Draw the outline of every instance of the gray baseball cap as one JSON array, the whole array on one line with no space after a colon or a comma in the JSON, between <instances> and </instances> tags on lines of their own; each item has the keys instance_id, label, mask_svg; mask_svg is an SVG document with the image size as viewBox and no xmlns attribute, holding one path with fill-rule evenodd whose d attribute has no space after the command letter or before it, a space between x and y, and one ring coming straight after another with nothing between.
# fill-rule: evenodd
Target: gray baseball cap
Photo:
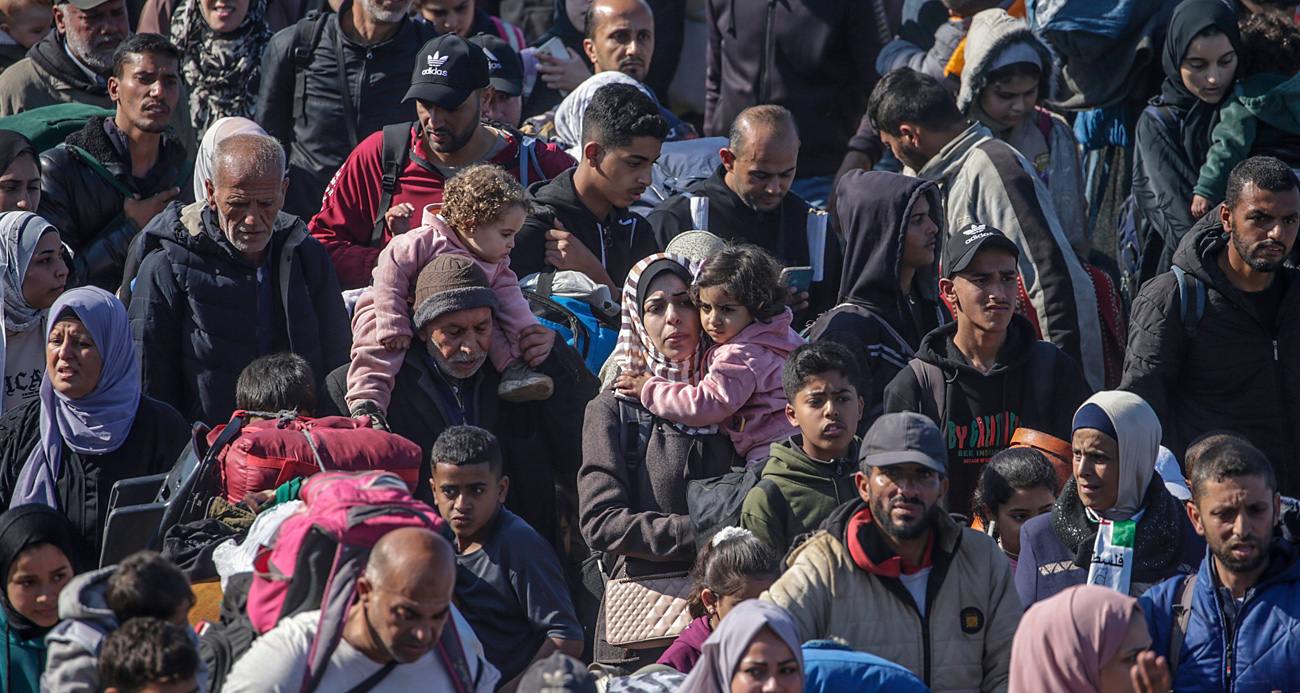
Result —
<instances>
[{"instance_id":1,"label":"gray baseball cap","mask_svg":"<svg viewBox=\"0 0 1300 693\"><path fill-rule=\"evenodd\" d=\"M862 440L859 455L860 464L869 467L881 467L907 463L917 463L941 473L946 473L947 449L939 429L933 421L924 415L913 412L883 414L871 427Z\"/></svg>"}]
</instances>

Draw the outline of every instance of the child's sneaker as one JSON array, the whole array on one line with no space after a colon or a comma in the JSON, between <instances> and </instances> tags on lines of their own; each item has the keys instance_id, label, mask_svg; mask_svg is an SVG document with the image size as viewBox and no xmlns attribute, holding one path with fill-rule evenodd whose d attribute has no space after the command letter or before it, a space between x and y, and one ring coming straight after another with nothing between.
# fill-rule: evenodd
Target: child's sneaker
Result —
<instances>
[{"instance_id":1,"label":"child's sneaker","mask_svg":"<svg viewBox=\"0 0 1300 693\"><path fill-rule=\"evenodd\" d=\"M497 394L504 400L510 402L516 402L539 401L549 399L554 392L554 383L551 377L537 372L528 367L524 361L520 360L515 362L506 368L502 375Z\"/></svg>"}]
</instances>

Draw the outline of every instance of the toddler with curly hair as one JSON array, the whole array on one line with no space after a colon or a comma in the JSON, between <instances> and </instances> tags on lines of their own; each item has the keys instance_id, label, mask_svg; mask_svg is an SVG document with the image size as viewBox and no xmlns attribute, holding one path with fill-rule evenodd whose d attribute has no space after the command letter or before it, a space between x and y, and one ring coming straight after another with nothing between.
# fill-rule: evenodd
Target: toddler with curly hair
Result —
<instances>
[{"instance_id":1,"label":"toddler with curly hair","mask_svg":"<svg viewBox=\"0 0 1300 693\"><path fill-rule=\"evenodd\" d=\"M498 166L486 164L467 167L446 183L442 204L425 207L422 226L394 238L380 255L373 275L372 302L359 301L354 326L353 356L347 379L347 402L352 416L366 416L383 426L394 380L412 339L412 310L409 303L418 274L433 257L448 253L470 256L485 272L500 302L494 311L494 328L487 355L502 377L497 394L506 401L517 402L549 399L554 390L552 378L532 370L522 357L520 345L521 333L528 326L539 325L520 289L518 278L508 265L515 236L526 218L527 200L521 184ZM532 352L531 366L544 361L553 347L555 332L546 330L544 350Z\"/></svg>"}]
</instances>

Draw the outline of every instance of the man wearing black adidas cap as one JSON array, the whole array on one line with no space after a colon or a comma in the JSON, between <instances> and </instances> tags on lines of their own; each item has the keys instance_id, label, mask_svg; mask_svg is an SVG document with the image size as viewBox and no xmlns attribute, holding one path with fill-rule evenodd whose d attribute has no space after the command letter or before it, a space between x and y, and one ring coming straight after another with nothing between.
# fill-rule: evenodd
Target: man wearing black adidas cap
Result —
<instances>
[{"instance_id":1,"label":"man wearing black adidas cap","mask_svg":"<svg viewBox=\"0 0 1300 693\"><path fill-rule=\"evenodd\" d=\"M451 33L428 41L417 55L405 101L414 103L418 121L391 125L365 139L348 157L326 190L321 209L308 225L313 235L327 247L344 290L367 285L380 252L392 237L416 225L426 206L441 203L445 181L466 166L484 162L500 165L526 185L552 178L575 164L558 146L534 142L513 131L481 123L484 93L492 88L489 60L481 47Z\"/></svg>"},{"instance_id":2,"label":"man wearing black adidas cap","mask_svg":"<svg viewBox=\"0 0 1300 693\"><path fill-rule=\"evenodd\" d=\"M1024 426L1068 440L1074 413L1092 392L1077 363L1051 343L1037 340L1033 324L1018 312L1017 246L1000 231L986 224L968 224L951 235L943 249L939 289L956 319L924 336L918 353L884 390L884 412L921 412L939 424L947 448L950 485L946 507L953 512L968 514L975 488L989 458L1007 447L1016 428Z\"/></svg>"},{"instance_id":3,"label":"man wearing black adidas cap","mask_svg":"<svg viewBox=\"0 0 1300 693\"><path fill-rule=\"evenodd\" d=\"M1011 567L993 539L980 531L960 527L942 508L941 499L948 486L946 452L940 429L926 417L909 412L881 415L862 439L855 482L858 496L835 509L812 536L792 550L785 562L790 566L761 598L788 609L798 626L800 641L838 637L854 650L870 653L908 668L933 691L1006 691L1012 639L1023 609L1014 587Z\"/></svg>"}]
</instances>

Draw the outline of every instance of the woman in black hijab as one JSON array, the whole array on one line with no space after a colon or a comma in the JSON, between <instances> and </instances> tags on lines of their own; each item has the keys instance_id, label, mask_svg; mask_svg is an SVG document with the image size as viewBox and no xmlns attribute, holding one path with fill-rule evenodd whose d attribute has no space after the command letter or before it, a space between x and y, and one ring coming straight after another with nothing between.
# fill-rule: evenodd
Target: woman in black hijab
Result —
<instances>
[{"instance_id":1,"label":"woman in black hijab","mask_svg":"<svg viewBox=\"0 0 1300 693\"><path fill-rule=\"evenodd\" d=\"M46 650L44 637L58 622L58 601L60 593L75 574L70 557L77 555L75 548L76 538L70 523L60 512L42 504L17 506L0 515L0 568L5 578L4 588L0 593L0 611L5 631L4 662L0 669L0 689L8 693L38 693L40 677L44 667Z\"/></svg>"},{"instance_id":2,"label":"woman in black hijab","mask_svg":"<svg viewBox=\"0 0 1300 693\"><path fill-rule=\"evenodd\" d=\"M1161 92L1140 115L1136 128L1132 194L1137 207L1135 220L1142 249L1137 285L1170 269L1173 255L1180 239L1196 223L1190 211L1192 191L1211 142L1212 131L1235 82L1240 44L1237 19L1232 9L1220 0L1186 0L1172 12L1161 61L1166 75Z\"/></svg>"},{"instance_id":3,"label":"woman in black hijab","mask_svg":"<svg viewBox=\"0 0 1300 693\"><path fill-rule=\"evenodd\" d=\"M0 129L0 212L15 211L35 212L39 205L41 190L41 173L39 153L30 140L18 132Z\"/></svg>"}]
</instances>

